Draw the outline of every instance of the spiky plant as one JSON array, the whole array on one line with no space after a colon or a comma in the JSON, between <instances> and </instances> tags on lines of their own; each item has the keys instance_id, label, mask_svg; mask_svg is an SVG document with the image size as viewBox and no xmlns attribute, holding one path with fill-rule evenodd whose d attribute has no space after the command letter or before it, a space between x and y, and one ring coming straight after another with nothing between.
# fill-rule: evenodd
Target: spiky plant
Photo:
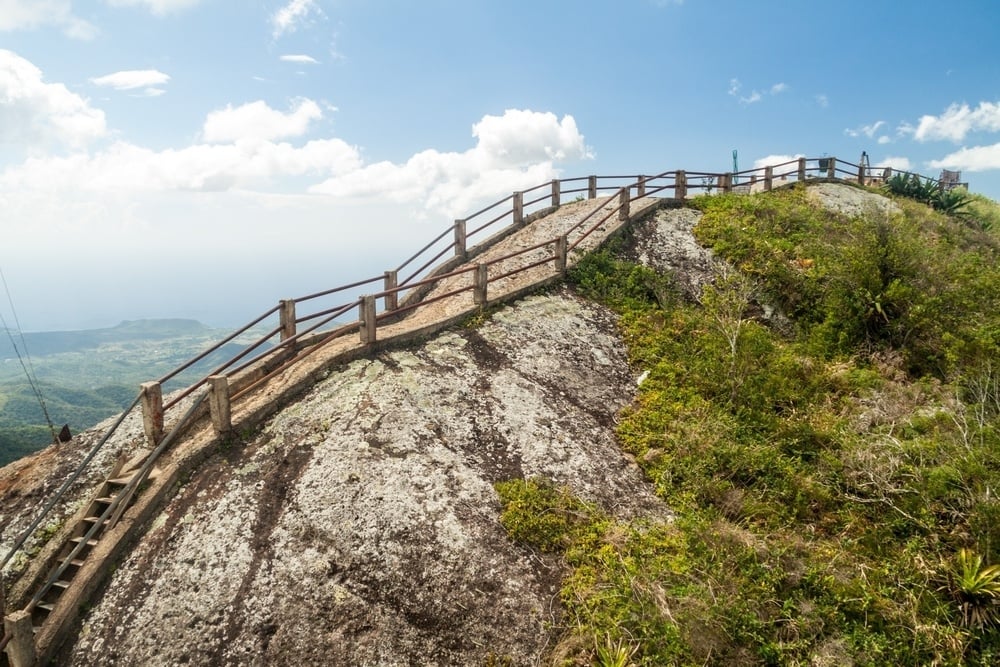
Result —
<instances>
[{"instance_id":1,"label":"spiky plant","mask_svg":"<svg viewBox=\"0 0 1000 667\"><path fill-rule=\"evenodd\" d=\"M1000 619L1000 564L984 565L982 556L967 549L961 549L956 557L956 564L953 570L953 593L958 601L962 614L962 621L965 626L979 628L997 623Z\"/></svg>"}]
</instances>

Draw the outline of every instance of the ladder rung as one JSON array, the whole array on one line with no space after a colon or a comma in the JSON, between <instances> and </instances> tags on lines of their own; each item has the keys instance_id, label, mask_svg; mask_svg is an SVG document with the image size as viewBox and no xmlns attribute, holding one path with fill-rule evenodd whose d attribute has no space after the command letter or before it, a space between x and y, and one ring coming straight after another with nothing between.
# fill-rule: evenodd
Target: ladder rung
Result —
<instances>
[{"instance_id":1,"label":"ladder rung","mask_svg":"<svg viewBox=\"0 0 1000 667\"><path fill-rule=\"evenodd\" d=\"M84 541L84 537L82 536L71 538L70 542L80 543ZM91 546L92 547L98 544L97 540L92 539L86 542L87 546Z\"/></svg>"},{"instance_id":2,"label":"ladder rung","mask_svg":"<svg viewBox=\"0 0 1000 667\"><path fill-rule=\"evenodd\" d=\"M110 519L105 519L102 521L100 517L90 516L91 517L86 517L82 520L92 524L100 522L106 523Z\"/></svg>"},{"instance_id":3,"label":"ladder rung","mask_svg":"<svg viewBox=\"0 0 1000 667\"><path fill-rule=\"evenodd\" d=\"M110 504L114 501L114 497L100 497L95 499L95 502L106 504Z\"/></svg>"},{"instance_id":4,"label":"ladder rung","mask_svg":"<svg viewBox=\"0 0 1000 667\"><path fill-rule=\"evenodd\" d=\"M52 587L58 588L64 590L68 588L71 584L71 582L63 580L57 580L52 583Z\"/></svg>"},{"instance_id":5,"label":"ladder rung","mask_svg":"<svg viewBox=\"0 0 1000 667\"><path fill-rule=\"evenodd\" d=\"M82 567L86 561L79 559L74 559L69 562L70 566L78 567ZM65 559L60 559L60 563L66 562Z\"/></svg>"},{"instance_id":6,"label":"ladder rung","mask_svg":"<svg viewBox=\"0 0 1000 667\"><path fill-rule=\"evenodd\" d=\"M47 612L51 612L54 608L54 603L44 602L38 602L35 606L36 608L41 609Z\"/></svg>"}]
</instances>

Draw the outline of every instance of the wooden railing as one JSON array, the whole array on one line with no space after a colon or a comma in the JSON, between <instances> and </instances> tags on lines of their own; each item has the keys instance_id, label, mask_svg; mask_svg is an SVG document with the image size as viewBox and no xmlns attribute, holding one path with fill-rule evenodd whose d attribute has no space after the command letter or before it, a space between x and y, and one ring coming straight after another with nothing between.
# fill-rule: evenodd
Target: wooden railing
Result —
<instances>
[{"instance_id":1,"label":"wooden railing","mask_svg":"<svg viewBox=\"0 0 1000 667\"><path fill-rule=\"evenodd\" d=\"M162 450L165 417L194 392L205 388L214 429L221 434L229 430L231 404L336 339L355 333L366 346L376 341L380 324L398 321L421 307L466 292L473 292L473 304L487 304L489 283L551 262L557 274L566 271L568 253L615 215L627 220L634 191L635 197L656 197L680 201L696 194L767 191L780 186L812 179L835 179L876 186L895 174L916 175L890 168L861 166L832 157L795 159L781 164L736 172L690 172L676 169L655 175L592 176L553 180L510 195L452 224L399 266L382 274L337 287L280 302L199 355L154 382L144 383L135 402L142 406L145 435L156 452ZM610 192L618 201L612 208L597 207L560 236L485 262L468 264L471 260L526 224L559 208L568 194L591 200ZM237 354L163 402L162 386L236 339L264 327L264 332ZM122 422L121 417L91 450L75 472L16 541L0 564L3 569ZM525 266L492 276L489 269L508 259L544 248L549 253ZM467 285L428 298L431 288L445 278L471 274ZM303 314L305 304L316 309ZM371 291L360 295L362 287Z\"/></svg>"}]
</instances>

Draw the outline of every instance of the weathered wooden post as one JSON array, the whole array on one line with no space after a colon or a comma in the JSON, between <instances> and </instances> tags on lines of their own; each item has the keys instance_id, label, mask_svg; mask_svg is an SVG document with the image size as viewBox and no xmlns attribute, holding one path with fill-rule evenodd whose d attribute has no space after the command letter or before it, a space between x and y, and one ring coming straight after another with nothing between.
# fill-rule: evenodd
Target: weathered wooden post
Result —
<instances>
[{"instance_id":1,"label":"weathered wooden post","mask_svg":"<svg viewBox=\"0 0 1000 667\"><path fill-rule=\"evenodd\" d=\"M474 276L474 304L481 306L486 305L488 298L488 265L484 263L480 263L476 265Z\"/></svg>"},{"instance_id":2,"label":"weathered wooden post","mask_svg":"<svg viewBox=\"0 0 1000 667\"><path fill-rule=\"evenodd\" d=\"M150 446L155 448L163 438L164 418L164 413L162 395L162 388L159 382L146 382L141 385L141 397L144 431Z\"/></svg>"},{"instance_id":3,"label":"weathered wooden post","mask_svg":"<svg viewBox=\"0 0 1000 667\"><path fill-rule=\"evenodd\" d=\"M827 177L832 179L836 177L836 157L828 157L828 172Z\"/></svg>"},{"instance_id":4,"label":"weathered wooden post","mask_svg":"<svg viewBox=\"0 0 1000 667\"><path fill-rule=\"evenodd\" d=\"M362 344L370 344L376 342L376 305L374 296L368 295L363 295L360 300L360 335Z\"/></svg>"},{"instance_id":5,"label":"weathered wooden post","mask_svg":"<svg viewBox=\"0 0 1000 667\"><path fill-rule=\"evenodd\" d=\"M677 170L675 173L675 199L685 199L687 195L687 185L686 174L684 170Z\"/></svg>"},{"instance_id":6,"label":"weathered wooden post","mask_svg":"<svg viewBox=\"0 0 1000 667\"><path fill-rule=\"evenodd\" d=\"M296 335L296 305L294 299L282 299L279 303L280 339L282 341L292 338Z\"/></svg>"},{"instance_id":7,"label":"weathered wooden post","mask_svg":"<svg viewBox=\"0 0 1000 667\"><path fill-rule=\"evenodd\" d=\"M892 168L890 167L886 167L883 172L883 177L884 181L888 181L892 176Z\"/></svg>"},{"instance_id":8,"label":"weathered wooden post","mask_svg":"<svg viewBox=\"0 0 1000 667\"><path fill-rule=\"evenodd\" d=\"M384 291L386 292L384 300L384 307L386 311L395 311L398 307L398 292L394 290L398 285L398 272L394 270L384 272Z\"/></svg>"},{"instance_id":9,"label":"weathered wooden post","mask_svg":"<svg viewBox=\"0 0 1000 667\"><path fill-rule=\"evenodd\" d=\"M227 375L213 375L208 378L208 395L211 419L216 434L225 435L232 432L230 389Z\"/></svg>"},{"instance_id":10,"label":"weathered wooden post","mask_svg":"<svg viewBox=\"0 0 1000 667\"><path fill-rule=\"evenodd\" d=\"M637 193L637 197L641 198L645 196L646 192L646 183L647 177L641 174L638 178Z\"/></svg>"},{"instance_id":11,"label":"weathered wooden post","mask_svg":"<svg viewBox=\"0 0 1000 667\"><path fill-rule=\"evenodd\" d=\"M622 187L619 194L620 204L618 217L620 221L628 221L630 210L630 192L628 187Z\"/></svg>"},{"instance_id":12,"label":"weathered wooden post","mask_svg":"<svg viewBox=\"0 0 1000 667\"><path fill-rule=\"evenodd\" d=\"M558 207L561 205L561 183L559 179L552 179L551 188L551 206Z\"/></svg>"},{"instance_id":13,"label":"weathered wooden post","mask_svg":"<svg viewBox=\"0 0 1000 667\"><path fill-rule=\"evenodd\" d=\"M454 223L454 234L455 256L464 259L466 256L467 249L466 245L467 241L466 230L466 220L462 219L456 219Z\"/></svg>"},{"instance_id":14,"label":"weathered wooden post","mask_svg":"<svg viewBox=\"0 0 1000 667\"><path fill-rule=\"evenodd\" d=\"M857 179L858 184L863 186L865 185L866 169L863 163L858 166L858 170Z\"/></svg>"},{"instance_id":15,"label":"weathered wooden post","mask_svg":"<svg viewBox=\"0 0 1000 667\"><path fill-rule=\"evenodd\" d=\"M721 184L720 186L723 192L727 194L732 192L733 188L733 173L727 172L721 176Z\"/></svg>"},{"instance_id":16,"label":"weathered wooden post","mask_svg":"<svg viewBox=\"0 0 1000 667\"><path fill-rule=\"evenodd\" d=\"M23 610L19 610L7 615L4 619L5 633L11 638L6 648L11 667L35 667L36 654L31 616L30 612Z\"/></svg>"},{"instance_id":17,"label":"weathered wooden post","mask_svg":"<svg viewBox=\"0 0 1000 667\"><path fill-rule=\"evenodd\" d=\"M513 224L520 227L523 223L524 216L523 211L523 192L513 192Z\"/></svg>"},{"instance_id":18,"label":"weathered wooden post","mask_svg":"<svg viewBox=\"0 0 1000 667\"><path fill-rule=\"evenodd\" d=\"M568 239L566 235L562 235L556 239L555 246L555 267L557 272L561 275L565 275L567 267L568 247Z\"/></svg>"},{"instance_id":19,"label":"weathered wooden post","mask_svg":"<svg viewBox=\"0 0 1000 667\"><path fill-rule=\"evenodd\" d=\"M597 175L592 175L588 177L588 199L595 199L597 196Z\"/></svg>"},{"instance_id":20,"label":"weathered wooden post","mask_svg":"<svg viewBox=\"0 0 1000 667\"><path fill-rule=\"evenodd\" d=\"M797 177L798 181L802 182L806 180L806 158L800 157L798 160L797 170L798 172Z\"/></svg>"},{"instance_id":21,"label":"weathered wooden post","mask_svg":"<svg viewBox=\"0 0 1000 667\"><path fill-rule=\"evenodd\" d=\"M765 167L764 180L764 190L768 191L772 190L773 184L773 167L769 165Z\"/></svg>"}]
</instances>

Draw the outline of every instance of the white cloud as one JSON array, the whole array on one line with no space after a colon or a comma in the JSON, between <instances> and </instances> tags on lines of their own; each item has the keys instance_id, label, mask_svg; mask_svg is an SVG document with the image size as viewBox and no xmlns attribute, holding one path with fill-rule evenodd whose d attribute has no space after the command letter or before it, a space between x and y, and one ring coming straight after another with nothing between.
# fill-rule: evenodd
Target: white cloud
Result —
<instances>
[{"instance_id":1,"label":"white cloud","mask_svg":"<svg viewBox=\"0 0 1000 667\"><path fill-rule=\"evenodd\" d=\"M107 133L104 111L91 107L87 100L70 91L62 83L45 83L41 70L27 60L10 51L0 49L0 143L20 144L30 149L53 144L78 148Z\"/></svg>"},{"instance_id":2,"label":"white cloud","mask_svg":"<svg viewBox=\"0 0 1000 667\"><path fill-rule=\"evenodd\" d=\"M822 108L827 108L829 105L829 100L827 95L823 94L817 94L814 98L818 106Z\"/></svg>"},{"instance_id":3,"label":"white cloud","mask_svg":"<svg viewBox=\"0 0 1000 667\"><path fill-rule=\"evenodd\" d=\"M322 111L317 103L309 99L302 98L295 101L289 112L285 113L271 108L263 101L252 102L235 108L229 105L224 109L210 112L205 121L202 134L205 140L210 143L228 142L247 138L270 140L301 136L307 132L311 121L322 118Z\"/></svg>"},{"instance_id":4,"label":"white cloud","mask_svg":"<svg viewBox=\"0 0 1000 667\"><path fill-rule=\"evenodd\" d=\"M170 76L157 70L127 70L89 79L93 84L104 87L109 87L119 90L131 90L139 88L145 88L149 89L166 83L170 80Z\"/></svg>"},{"instance_id":5,"label":"white cloud","mask_svg":"<svg viewBox=\"0 0 1000 667\"><path fill-rule=\"evenodd\" d=\"M939 116L925 115L921 117L916 127L906 124L901 126L900 130L907 133L912 132L914 139L921 142L933 140L949 140L957 143L963 140L968 133L975 131L1000 131L1000 103L982 102L974 110L966 104L952 104Z\"/></svg>"},{"instance_id":6,"label":"white cloud","mask_svg":"<svg viewBox=\"0 0 1000 667\"><path fill-rule=\"evenodd\" d=\"M273 30L273 37L277 39L283 35L294 32L303 24L307 22L312 14L324 15L315 0L290 0L287 4L276 12L271 19Z\"/></svg>"},{"instance_id":7,"label":"white cloud","mask_svg":"<svg viewBox=\"0 0 1000 667\"><path fill-rule=\"evenodd\" d=\"M873 139L880 128L886 125L885 121L879 120L872 124L862 126L858 128L844 130L845 135L852 137L866 136Z\"/></svg>"},{"instance_id":8,"label":"white cloud","mask_svg":"<svg viewBox=\"0 0 1000 667\"><path fill-rule=\"evenodd\" d=\"M773 166L782 165L786 163L795 161L802 157L806 157L802 154L789 155L777 154L760 158L754 161L754 168L759 169L768 166ZM792 168L789 164L790 170Z\"/></svg>"},{"instance_id":9,"label":"white cloud","mask_svg":"<svg viewBox=\"0 0 1000 667\"><path fill-rule=\"evenodd\" d=\"M284 54L286 55L281 55L279 59L284 62L288 62L304 64L319 64L319 61L309 55L301 54Z\"/></svg>"},{"instance_id":10,"label":"white cloud","mask_svg":"<svg viewBox=\"0 0 1000 667\"><path fill-rule=\"evenodd\" d=\"M134 6L144 6L157 16L162 16L172 12L188 8L198 4L202 0L105 0L105 2L111 6L121 7Z\"/></svg>"},{"instance_id":11,"label":"white cloud","mask_svg":"<svg viewBox=\"0 0 1000 667\"><path fill-rule=\"evenodd\" d=\"M875 167L890 167L895 170L910 171L912 170L912 163L908 158L899 156L888 156L876 162Z\"/></svg>"},{"instance_id":12,"label":"white cloud","mask_svg":"<svg viewBox=\"0 0 1000 667\"><path fill-rule=\"evenodd\" d=\"M890 137L886 135L883 135L878 137L877 142L879 145L884 145L890 143L892 141Z\"/></svg>"},{"instance_id":13,"label":"white cloud","mask_svg":"<svg viewBox=\"0 0 1000 667\"><path fill-rule=\"evenodd\" d=\"M560 121L555 114L521 110L508 110L501 116L486 116L473 126L472 132L477 141L476 146L462 153L427 150L415 155L402 165L383 161L327 180L311 188L312 192L344 197L388 198L397 201L422 202L426 209L445 212L452 216L468 212L473 204L498 193L537 185L557 176L556 162L587 159L593 157L571 116L564 116Z\"/></svg>"},{"instance_id":14,"label":"white cloud","mask_svg":"<svg viewBox=\"0 0 1000 667\"><path fill-rule=\"evenodd\" d=\"M740 103L744 105L748 105L756 103L763 99L763 93L755 89L751 91L749 95L744 96L740 95L742 84L737 78L730 79L728 93L730 96L737 97ZM784 92L788 90L789 86L782 82L771 85L767 93L773 96Z\"/></svg>"},{"instance_id":15,"label":"white cloud","mask_svg":"<svg viewBox=\"0 0 1000 667\"><path fill-rule=\"evenodd\" d=\"M962 170L974 172L1000 169L1000 143L986 146L977 146L970 148L965 147L946 156L939 160L933 160L928 163L930 167L935 168L955 170Z\"/></svg>"},{"instance_id":16,"label":"white cloud","mask_svg":"<svg viewBox=\"0 0 1000 667\"><path fill-rule=\"evenodd\" d=\"M76 39L88 40L94 38L99 33L95 26L73 14L71 0L0 0L0 32L18 30L29 30L49 25L60 27L66 35Z\"/></svg>"}]
</instances>

